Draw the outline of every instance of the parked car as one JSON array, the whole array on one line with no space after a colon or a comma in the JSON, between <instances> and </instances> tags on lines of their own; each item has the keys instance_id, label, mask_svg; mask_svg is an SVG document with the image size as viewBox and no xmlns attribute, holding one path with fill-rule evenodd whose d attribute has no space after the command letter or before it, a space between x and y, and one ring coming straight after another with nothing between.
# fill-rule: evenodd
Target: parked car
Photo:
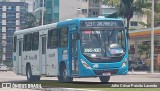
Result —
<instances>
[{"instance_id":1,"label":"parked car","mask_svg":"<svg viewBox=\"0 0 160 91\"><path fill-rule=\"evenodd\" d=\"M144 63L143 65L142 61L134 61L136 62L132 62L130 65L130 69L144 69Z\"/></svg>"},{"instance_id":2,"label":"parked car","mask_svg":"<svg viewBox=\"0 0 160 91\"><path fill-rule=\"evenodd\" d=\"M0 71L6 71L7 73L8 67L4 64L0 64Z\"/></svg>"}]
</instances>

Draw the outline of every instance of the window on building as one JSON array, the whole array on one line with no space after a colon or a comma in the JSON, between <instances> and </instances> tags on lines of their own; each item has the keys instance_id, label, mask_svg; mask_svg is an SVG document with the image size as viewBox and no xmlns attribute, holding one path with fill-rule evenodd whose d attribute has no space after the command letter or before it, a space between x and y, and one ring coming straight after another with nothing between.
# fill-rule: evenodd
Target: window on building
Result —
<instances>
[{"instance_id":1,"label":"window on building","mask_svg":"<svg viewBox=\"0 0 160 91\"><path fill-rule=\"evenodd\" d=\"M7 6L7 11L16 11L16 7L14 6Z\"/></svg>"},{"instance_id":2,"label":"window on building","mask_svg":"<svg viewBox=\"0 0 160 91\"><path fill-rule=\"evenodd\" d=\"M87 9L82 9L82 13L87 13Z\"/></svg>"},{"instance_id":3,"label":"window on building","mask_svg":"<svg viewBox=\"0 0 160 91\"><path fill-rule=\"evenodd\" d=\"M93 15L98 15L98 12L97 11L93 11Z\"/></svg>"},{"instance_id":4,"label":"window on building","mask_svg":"<svg viewBox=\"0 0 160 91\"><path fill-rule=\"evenodd\" d=\"M68 45L68 28L66 27L62 27L64 28L60 28L60 47L67 47Z\"/></svg>"},{"instance_id":5,"label":"window on building","mask_svg":"<svg viewBox=\"0 0 160 91\"><path fill-rule=\"evenodd\" d=\"M2 6L0 6L0 11L2 11Z\"/></svg>"},{"instance_id":6,"label":"window on building","mask_svg":"<svg viewBox=\"0 0 160 91\"><path fill-rule=\"evenodd\" d=\"M52 29L48 31L48 42L47 46L50 50L51 49L58 47L58 33L57 29Z\"/></svg>"},{"instance_id":7,"label":"window on building","mask_svg":"<svg viewBox=\"0 0 160 91\"><path fill-rule=\"evenodd\" d=\"M87 2L87 0L82 0L83 2Z\"/></svg>"},{"instance_id":8,"label":"window on building","mask_svg":"<svg viewBox=\"0 0 160 91\"><path fill-rule=\"evenodd\" d=\"M38 50L39 40L39 32L35 32L34 34L33 32L32 43L32 50Z\"/></svg>"},{"instance_id":9,"label":"window on building","mask_svg":"<svg viewBox=\"0 0 160 91\"><path fill-rule=\"evenodd\" d=\"M132 21L130 22L131 26L138 26L138 22L136 21Z\"/></svg>"}]
</instances>

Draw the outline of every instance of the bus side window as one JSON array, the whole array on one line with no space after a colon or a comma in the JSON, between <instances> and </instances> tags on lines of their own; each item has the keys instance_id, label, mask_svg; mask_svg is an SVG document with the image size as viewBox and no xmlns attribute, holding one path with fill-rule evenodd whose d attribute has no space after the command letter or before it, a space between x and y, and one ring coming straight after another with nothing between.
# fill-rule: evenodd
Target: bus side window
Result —
<instances>
[{"instance_id":1,"label":"bus side window","mask_svg":"<svg viewBox=\"0 0 160 91\"><path fill-rule=\"evenodd\" d=\"M64 48L68 46L68 27L64 27L60 29L60 47L63 47Z\"/></svg>"},{"instance_id":2,"label":"bus side window","mask_svg":"<svg viewBox=\"0 0 160 91\"><path fill-rule=\"evenodd\" d=\"M16 52L16 46L17 36L14 36L14 43L13 48L14 48L13 52Z\"/></svg>"},{"instance_id":3,"label":"bus side window","mask_svg":"<svg viewBox=\"0 0 160 91\"><path fill-rule=\"evenodd\" d=\"M50 38L51 34L51 30L48 30L48 38L47 45L47 49L50 49L50 44L51 36Z\"/></svg>"},{"instance_id":4,"label":"bus side window","mask_svg":"<svg viewBox=\"0 0 160 91\"><path fill-rule=\"evenodd\" d=\"M32 33L28 34L27 33L24 37L24 50L27 51L31 51L32 45Z\"/></svg>"},{"instance_id":5,"label":"bus side window","mask_svg":"<svg viewBox=\"0 0 160 91\"><path fill-rule=\"evenodd\" d=\"M47 48L50 49L57 48L58 46L58 33L57 29L52 29L48 31L48 39Z\"/></svg>"},{"instance_id":6,"label":"bus side window","mask_svg":"<svg viewBox=\"0 0 160 91\"><path fill-rule=\"evenodd\" d=\"M32 50L38 50L39 40L39 32L35 32L34 34L33 32L32 43Z\"/></svg>"},{"instance_id":7,"label":"bus side window","mask_svg":"<svg viewBox=\"0 0 160 91\"><path fill-rule=\"evenodd\" d=\"M23 44L23 51L26 51L26 35L24 35L23 38L24 39Z\"/></svg>"},{"instance_id":8,"label":"bus side window","mask_svg":"<svg viewBox=\"0 0 160 91\"><path fill-rule=\"evenodd\" d=\"M51 49L59 47L58 46L58 38L57 34L58 36L57 32L58 34L57 29L53 29L51 33L51 41L50 39L51 44L50 42L51 46L50 45Z\"/></svg>"}]
</instances>

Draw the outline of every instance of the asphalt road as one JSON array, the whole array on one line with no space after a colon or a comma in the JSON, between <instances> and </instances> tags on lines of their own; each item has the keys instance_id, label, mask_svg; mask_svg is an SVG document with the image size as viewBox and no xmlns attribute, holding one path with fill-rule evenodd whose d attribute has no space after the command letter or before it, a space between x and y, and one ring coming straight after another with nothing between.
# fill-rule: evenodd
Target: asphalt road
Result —
<instances>
[{"instance_id":1,"label":"asphalt road","mask_svg":"<svg viewBox=\"0 0 160 91\"><path fill-rule=\"evenodd\" d=\"M151 74L144 72L133 72L135 73L129 72L129 74L127 75L122 75L112 76L108 84L124 83L131 82L160 82L160 73L155 73ZM1 72L0 70L0 82L7 83L12 82L16 83L17 82L27 82L26 77L27 76L19 76L19 75L17 76L14 72L10 71L6 72ZM74 84L100 84L99 78L74 78ZM41 81L51 81L56 83L57 82L57 77L41 77ZM11 89L8 91L21 91L21 89ZM0 91L5 91L9 88L0 88ZM34 91L43 90L41 89L32 89L31 91L32 91L36 90ZM23 91L29 91L31 90L29 89L23 89ZM69 91L73 91L73 89L69 89L69 90L67 89ZM66 89L63 90L61 88L61 91L66 91ZM54 91L58 91L60 90L56 90ZM42 89L45 91L47 90ZM49 89L48 87L47 89Z\"/></svg>"},{"instance_id":2,"label":"asphalt road","mask_svg":"<svg viewBox=\"0 0 160 91\"><path fill-rule=\"evenodd\" d=\"M151 74L143 72L136 72L132 73L130 71L128 75L119 75L113 76L111 77L109 82L160 82L160 73L155 73ZM4 72L0 71L0 82L17 82L26 81L26 76L22 76L18 75L18 76L13 72L12 71ZM81 82L100 82L99 79L100 78L74 78L75 83L76 81ZM57 80L57 77L41 77L41 80Z\"/></svg>"}]
</instances>

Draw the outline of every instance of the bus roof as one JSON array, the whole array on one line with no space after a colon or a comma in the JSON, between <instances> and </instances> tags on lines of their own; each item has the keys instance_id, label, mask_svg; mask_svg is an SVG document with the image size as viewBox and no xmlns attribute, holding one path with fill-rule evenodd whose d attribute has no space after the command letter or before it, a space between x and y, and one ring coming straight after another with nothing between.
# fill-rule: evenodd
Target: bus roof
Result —
<instances>
[{"instance_id":1,"label":"bus roof","mask_svg":"<svg viewBox=\"0 0 160 91\"><path fill-rule=\"evenodd\" d=\"M39 31L47 29L56 28L57 27L57 23L51 23L53 24L42 25L44 26L39 26L31 28L20 30L14 32L14 35L22 34L26 34L27 33Z\"/></svg>"},{"instance_id":2,"label":"bus roof","mask_svg":"<svg viewBox=\"0 0 160 91\"><path fill-rule=\"evenodd\" d=\"M44 25L43 26L39 26L31 28L21 30L15 31L14 35L22 34L26 34L27 33L39 31L47 29L55 28L62 25L64 25L68 24L66 25L71 24L81 21L86 20L118 20L122 21L125 19L119 18L76 18L74 19L70 19L63 21L62 21L55 23Z\"/></svg>"},{"instance_id":3,"label":"bus roof","mask_svg":"<svg viewBox=\"0 0 160 91\"><path fill-rule=\"evenodd\" d=\"M57 23L66 23L68 20L68 22L72 22L84 20L119 20L124 21L124 19L122 18L76 18L72 19L66 19L65 21L61 21Z\"/></svg>"}]
</instances>

